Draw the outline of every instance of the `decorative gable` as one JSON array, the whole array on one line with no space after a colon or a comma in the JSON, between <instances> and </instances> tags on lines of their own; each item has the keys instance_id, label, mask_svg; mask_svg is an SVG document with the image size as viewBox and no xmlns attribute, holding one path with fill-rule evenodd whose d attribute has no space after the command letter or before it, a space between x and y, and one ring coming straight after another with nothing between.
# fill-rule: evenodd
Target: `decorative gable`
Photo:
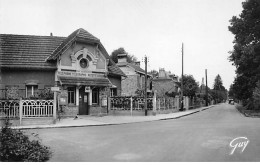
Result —
<instances>
[{"instance_id":1,"label":"decorative gable","mask_svg":"<svg viewBox=\"0 0 260 165\"><path fill-rule=\"evenodd\" d=\"M61 55L58 64L58 70L71 70L81 72L107 72L107 66L108 62L104 56L98 48L93 45L91 45L84 43L76 43L76 44L72 46L66 51Z\"/></svg>"}]
</instances>

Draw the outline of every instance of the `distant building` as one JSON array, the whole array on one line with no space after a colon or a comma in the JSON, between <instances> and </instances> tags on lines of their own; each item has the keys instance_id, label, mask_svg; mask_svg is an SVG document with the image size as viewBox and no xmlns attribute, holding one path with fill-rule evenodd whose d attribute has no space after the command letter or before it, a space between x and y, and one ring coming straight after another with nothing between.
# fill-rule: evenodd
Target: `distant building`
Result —
<instances>
[{"instance_id":1,"label":"distant building","mask_svg":"<svg viewBox=\"0 0 260 165\"><path fill-rule=\"evenodd\" d=\"M122 78L121 85L122 92L121 93L122 96L134 96L138 95L136 93L137 90L144 90L145 88L145 70L143 70L140 66L140 61L132 63L127 62L127 55L125 54L119 54L118 57L118 63L116 64L124 73L127 77L126 78ZM148 79L147 83L148 93L150 89L150 83L149 79L152 77L149 75L147 75Z\"/></svg>"},{"instance_id":2,"label":"distant building","mask_svg":"<svg viewBox=\"0 0 260 165\"><path fill-rule=\"evenodd\" d=\"M166 95L166 93L170 94L173 93L177 93L178 91L178 80L179 82L178 76L175 75L170 72L165 71L165 69L164 68L160 68L159 71L158 76L153 78L152 83L152 87L153 91L157 90L157 96L162 97Z\"/></svg>"}]
</instances>

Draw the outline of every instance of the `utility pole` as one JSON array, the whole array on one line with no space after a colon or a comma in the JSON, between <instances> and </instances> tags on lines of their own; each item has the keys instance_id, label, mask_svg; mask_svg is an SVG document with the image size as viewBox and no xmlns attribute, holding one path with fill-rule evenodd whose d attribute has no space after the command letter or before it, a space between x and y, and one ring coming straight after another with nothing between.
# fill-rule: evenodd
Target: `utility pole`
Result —
<instances>
[{"instance_id":1,"label":"utility pole","mask_svg":"<svg viewBox=\"0 0 260 165\"><path fill-rule=\"evenodd\" d=\"M183 61L184 49L184 45L182 42L182 74L181 78L182 76L181 81L181 109L179 110L183 111Z\"/></svg>"},{"instance_id":2,"label":"utility pole","mask_svg":"<svg viewBox=\"0 0 260 165\"><path fill-rule=\"evenodd\" d=\"M145 91L144 89L145 93L145 106L144 104L145 112L145 116L147 116L147 57L146 55L144 60L145 64Z\"/></svg>"},{"instance_id":3,"label":"utility pole","mask_svg":"<svg viewBox=\"0 0 260 165\"><path fill-rule=\"evenodd\" d=\"M207 69L205 70L206 84L206 106L208 106L208 91L207 78Z\"/></svg>"}]
</instances>

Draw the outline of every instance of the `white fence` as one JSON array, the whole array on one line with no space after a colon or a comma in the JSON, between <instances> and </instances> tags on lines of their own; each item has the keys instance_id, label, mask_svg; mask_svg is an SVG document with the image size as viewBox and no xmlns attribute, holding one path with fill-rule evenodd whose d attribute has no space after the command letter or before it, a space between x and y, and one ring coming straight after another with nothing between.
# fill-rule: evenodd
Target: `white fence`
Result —
<instances>
[{"instance_id":1,"label":"white fence","mask_svg":"<svg viewBox=\"0 0 260 165\"><path fill-rule=\"evenodd\" d=\"M52 117L53 115L53 109L54 101L52 100L0 100L0 117L19 118L24 118L43 117Z\"/></svg>"},{"instance_id":2,"label":"white fence","mask_svg":"<svg viewBox=\"0 0 260 165\"><path fill-rule=\"evenodd\" d=\"M53 100L21 100L22 108L22 116L23 118L30 117L52 117L53 115Z\"/></svg>"},{"instance_id":3,"label":"white fence","mask_svg":"<svg viewBox=\"0 0 260 165\"><path fill-rule=\"evenodd\" d=\"M19 100L0 100L0 117L3 118L3 117L18 118L19 116Z\"/></svg>"}]
</instances>

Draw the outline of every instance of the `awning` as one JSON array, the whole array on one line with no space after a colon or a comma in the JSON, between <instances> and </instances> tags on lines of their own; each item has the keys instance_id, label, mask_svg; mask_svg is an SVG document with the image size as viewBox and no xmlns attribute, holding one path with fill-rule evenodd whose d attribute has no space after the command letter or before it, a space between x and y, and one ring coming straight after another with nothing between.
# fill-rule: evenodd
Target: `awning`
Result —
<instances>
[{"instance_id":1,"label":"awning","mask_svg":"<svg viewBox=\"0 0 260 165\"><path fill-rule=\"evenodd\" d=\"M61 85L81 85L92 86L96 86L111 87L112 85L108 78L86 78L70 77L58 77L59 81L60 81Z\"/></svg>"}]
</instances>

